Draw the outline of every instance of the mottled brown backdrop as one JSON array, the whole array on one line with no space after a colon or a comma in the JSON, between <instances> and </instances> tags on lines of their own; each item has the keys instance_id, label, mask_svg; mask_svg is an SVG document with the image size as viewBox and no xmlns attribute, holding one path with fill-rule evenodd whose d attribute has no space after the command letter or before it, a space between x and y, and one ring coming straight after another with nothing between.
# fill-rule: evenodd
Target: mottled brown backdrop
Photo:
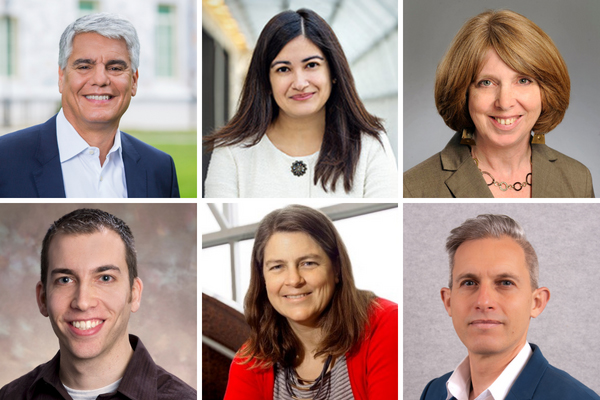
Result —
<instances>
[{"instance_id":1,"label":"mottled brown backdrop","mask_svg":"<svg viewBox=\"0 0 600 400\"><path fill-rule=\"evenodd\" d=\"M52 330L49 320L39 313L35 297L35 287L39 279L41 242L51 223L72 210L83 207L98 208L113 214L122 219L130 226L135 238L138 257L138 272L144 284L142 303L139 311L131 315L129 332L139 336L157 363L195 388L197 382L197 204L63 204L0 204L0 387L30 371L38 365L51 359L58 349L58 341Z\"/></svg>"}]
</instances>

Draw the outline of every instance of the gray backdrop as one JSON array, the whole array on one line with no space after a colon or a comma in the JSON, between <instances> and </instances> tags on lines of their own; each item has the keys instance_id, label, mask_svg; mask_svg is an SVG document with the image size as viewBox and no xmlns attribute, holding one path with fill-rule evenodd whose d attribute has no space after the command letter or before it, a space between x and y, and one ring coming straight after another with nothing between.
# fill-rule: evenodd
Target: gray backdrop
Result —
<instances>
[{"instance_id":1,"label":"gray backdrop","mask_svg":"<svg viewBox=\"0 0 600 400\"><path fill-rule=\"evenodd\" d=\"M466 349L455 333L451 318L447 315L440 297L440 289L448 285L449 269L444 243L451 230L466 220L483 213L506 214L518 221L523 227L538 255L540 268L540 286L549 287L551 294L550 301L540 316L531 320L528 338L529 342L539 345L543 354L552 365L564 370L600 394L600 307L600 292L598 288L600 281L600 204L432 204L404 204L404 287L403 299L404 305L404 399L417 399L429 381L453 370L467 354Z\"/></svg>"},{"instance_id":2,"label":"gray backdrop","mask_svg":"<svg viewBox=\"0 0 600 400\"><path fill-rule=\"evenodd\" d=\"M571 80L571 101L563 122L547 136L546 143L551 147L581 162L589 168L595 181L600 183L600 158L596 156L600 145L600 67L600 1L596 0L506 0L502 1L484 0L441 1L436 0L405 0L403 20L404 26L404 60L403 65L404 79L403 152L404 156L403 167L405 171L443 149L453 133L445 124L435 108L434 93L435 72L438 64L461 26L470 18L488 9L509 9L522 14L534 22L550 36L557 46L567 64Z\"/></svg>"},{"instance_id":3,"label":"gray backdrop","mask_svg":"<svg viewBox=\"0 0 600 400\"><path fill-rule=\"evenodd\" d=\"M40 278L40 254L42 240L51 223L65 214L81 207L98 208L111 213L122 219L129 225L135 238L138 264L138 273L144 284L141 308L130 316L129 332L139 336L157 364L174 374L193 387L197 387L197 284L197 245L196 204L64 204L0 204L0 387L30 371L38 365L48 361L58 352L58 340L53 331L50 322L39 313L35 295L35 287Z\"/></svg>"}]
</instances>

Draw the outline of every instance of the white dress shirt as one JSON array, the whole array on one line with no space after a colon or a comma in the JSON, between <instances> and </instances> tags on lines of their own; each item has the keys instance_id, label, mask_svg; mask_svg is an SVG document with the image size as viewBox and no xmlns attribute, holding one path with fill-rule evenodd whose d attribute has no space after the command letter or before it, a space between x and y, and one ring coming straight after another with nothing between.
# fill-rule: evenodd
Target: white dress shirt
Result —
<instances>
[{"instance_id":1,"label":"white dress shirt","mask_svg":"<svg viewBox=\"0 0 600 400\"><path fill-rule=\"evenodd\" d=\"M56 118L58 145L66 198L127 198L127 192L125 172L122 156L121 139L121 133L118 129L112 146L103 165L101 167L99 156L100 152L97 147L92 147L82 138L65 117L62 108Z\"/></svg>"},{"instance_id":2,"label":"white dress shirt","mask_svg":"<svg viewBox=\"0 0 600 400\"><path fill-rule=\"evenodd\" d=\"M63 384L63 385L73 400L96 400L99 395L116 392L120 383L122 378L115 382L105 387L99 389L91 390L77 390L70 388Z\"/></svg>"},{"instance_id":3,"label":"white dress shirt","mask_svg":"<svg viewBox=\"0 0 600 400\"><path fill-rule=\"evenodd\" d=\"M532 354L531 347L527 341L525 345L494 382L474 400L504 400L507 394L529 360ZM468 400L469 398L471 383L471 379L469 357L467 356L456 368L446 384L448 394L446 400L448 400L454 397L458 400Z\"/></svg>"}]
</instances>

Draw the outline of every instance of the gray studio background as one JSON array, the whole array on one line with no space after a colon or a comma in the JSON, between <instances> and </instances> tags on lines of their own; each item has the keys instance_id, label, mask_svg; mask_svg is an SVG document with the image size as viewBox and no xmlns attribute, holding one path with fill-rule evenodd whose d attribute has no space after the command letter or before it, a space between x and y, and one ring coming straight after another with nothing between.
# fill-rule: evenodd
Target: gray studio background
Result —
<instances>
[{"instance_id":1,"label":"gray studio background","mask_svg":"<svg viewBox=\"0 0 600 400\"><path fill-rule=\"evenodd\" d=\"M550 288L551 298L542 314L530 322L528 341L538 345L551 365L564 370L600 394L599 366L600 354L600 294L598 288L600 281L600 204L431 204L404 204L404 284L403 288L404 316L404 399L417 399L429 381L453 370L467 354L466 349L455 333L451 318L447 315L440 297L440 289L447 286L449 275L448 259L445 250L445 241L450 231L467 219L485 213L506 214L518 221L523 227L538 256L540 268L540 285Z\"/></svg>"},{"instance_id":2,"label":"gray studio background","mask_svg":"<svg viewBox=\"0 0 600 400\"><path fill-rule=\"evenodd\" d=\"M130 227L135 238L138 261L138 273L144 284L141 308L130 316L129 332L140 337L156 363L177 376L193 387L197 386L197 284L197 245L196 204L0 204L0 387L30 371L38 365L49 361L58 351L58 340L53 331L50 322L39 313L35 295L35 287L40 278L40 255L42 239L52 222L69 212L81 207L102 209L124 220Z\"/></svg>"},{"instance_id":3,"label":"gray studio background","mask_svg":"<svg viewBox=\"0 0 600 400\"><path fill-rule=\"evenodd\" d=\"M404 54L403 71L404 95L403 134L404 156L403 167L405 171L442 150L450 139L453 133L445 124L435 108L434 93L435 72L438 64L448 48L452 39L468 19L488 9L508 9L520 13L534 22L551 37L567 64L571 81L571 95L569 107L561 124L546 136L547 145L581 162L589 168L596 183L600 184L600 158L596 156L600 145L600 114L598 105L600 96L600 0L573 0L569 1L555 0L506 0L502 1L484 0L441 1L437 0L405 0L403 17L404 31Z\"/></svg>"}]
</instances>

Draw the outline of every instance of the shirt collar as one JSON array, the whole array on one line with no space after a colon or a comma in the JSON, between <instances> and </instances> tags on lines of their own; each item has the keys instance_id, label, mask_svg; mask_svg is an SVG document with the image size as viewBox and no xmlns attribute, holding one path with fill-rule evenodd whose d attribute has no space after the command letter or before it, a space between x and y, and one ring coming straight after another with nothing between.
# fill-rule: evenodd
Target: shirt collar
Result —
<instances>
[{"instance_id":1,"label":"shirt collar","mask_svg":"<svg viewBox=\"0 0 600 400\"><path fill-rule=\"evenodd\" d=\"M62 108L61 109L56 117L57 139L59 150L60 162L63 163L76 156L87 149L91 147L79 134L66 118ZM117 129L113 145L108 154L118 151L121 156L121 133L120 129Z\"/></svg>"},{"instance_id":2,"label":"shirt collar","mask_svg":"<svg viewBox=\"0 0 600 400\"><path fill-rule=\"evenodd\" d=\"M149 353L138 337L134 335L129 335L129 340L134 352L117 390L131 400L157 400L157 383L158 367L154 362ZM60 350L51 361L43 365L40 369L34 380L34 384L30 386L27 396L27 400L33 400L36 393L36 386L45 384L53 386L64 398L69 398L65 388L60 380L59 374L60 360Z\"/></svg>"},{"instance_id":3,"label":"shirt collar","mask_svg":"<svg viewBox=\"0 0 600 400\"><path fill-rule=\"evenodd\" d=\"M529 360L532 354L531 347L527 341L526 343L517 355L508 365L494 382L488 389L492 395L494 400L504 400L516 380ZM448 400L454 397L458 399L468 399L471 385L471 379L469 357L467 356L457 367L449 379L446 383L447 391L447 396L446 400Z\"/></svg>"}]
</instances>

